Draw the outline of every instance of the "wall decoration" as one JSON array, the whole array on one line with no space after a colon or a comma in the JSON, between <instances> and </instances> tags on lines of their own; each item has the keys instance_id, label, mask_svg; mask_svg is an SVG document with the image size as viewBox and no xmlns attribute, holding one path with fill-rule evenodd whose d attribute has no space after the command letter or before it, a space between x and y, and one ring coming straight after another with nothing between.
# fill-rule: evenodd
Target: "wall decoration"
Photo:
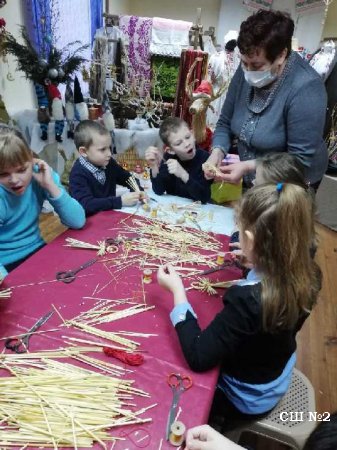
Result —
<instances>
[{"instance_id":1,"label":"wall decoration","mask_svg":"<svg viewBox=\"0 0 337 450\"><path fill-rule=\"evenodd\" d=\"M306 12L316 8L320 8L325 2L321 0L296 0L295 5L297 14L298 13Z\"/></svg>"},{"instance_id":2,"label":"wall decoration","mask_svg":"<svg viewBox=\"0 0 337 450\"><path fill-rule=\"evenodd\" d=\"M143 95L150 93L151 77L150 44L152 25L152 18L132 16L120 16L119 23L119 27L123 34L128 47L128 65L127 69L128 73L128 83L130 84L143 82Z\"/></svg>"},{"instance_id":3,"label":"wall decoration","mask_svg":"<svg viewBox=\"0 0 337 450\"><path fill-rule=\"evenodd\" d=\"M5 57L5 50L4 45L5 47L6 31L5 27L6 25L6 20L5 22L4 18L0 18L0 57Z\"/></svg>"},{"instance_id":4,"label":"wall decoration","mask_svg":"<svg viewBox=\"0 0 337 450\"><path fill-rule=\"evenodd\" d=\"M273 0L243 0L243 4L251 11L262 9L266 10L270 10L272 6Z\"/></svg>"},{"instance_id":5,"label":"wall decoration","mask_svg":"<svg viewBox=\"0 0 337 450\"><path fill-rule=\"evenodd\" d=\"M41 125L41 139L47 140L47 131L49 120L49 109L55 120L55 139L60 143L64 125L63 107L60 93L57 86L61 83L69 83L72 79L73 74L79 69L85 60L80 54L89 45L81 45L74 50L74 45L82 44L77 41L71 43L62 49L57 49L52 43L52 39L48 39L49 35L45 36L50 44L50 49L46 55L40 56L31 43L26 27L21 26L21 36L23 44L19 43L11 33L6 32L5 50L16 57L17 61L18 69L24 72L27 78L34 82L39 107L38 114L38 119Z\"/></svg>"}]
</instances>

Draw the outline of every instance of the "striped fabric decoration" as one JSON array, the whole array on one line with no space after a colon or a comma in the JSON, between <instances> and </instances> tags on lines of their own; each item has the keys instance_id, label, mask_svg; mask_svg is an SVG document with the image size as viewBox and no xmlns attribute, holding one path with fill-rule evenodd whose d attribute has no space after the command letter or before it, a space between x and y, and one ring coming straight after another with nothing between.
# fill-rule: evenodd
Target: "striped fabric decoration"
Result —
<instances>
[{"instance_id":1,"label":"striped fabric decoration","mask_svg":"<svg viewBox=\"0 0 337 450\"><path fill-rule=\"evenodd\" d=\"M296 12L299 13L308 11L323 6L325 2L321 0L296 0Z\"/></svg>"},{"instance_id":2,"label":"striped fabric decoration","mask_svg":"<svg viewBox=\"0 0 337 450\"><path fill-rule=\"evenodd\" d=\"M40 84L36 83L34 85L39 107L44 107L48 108L49 104L48 98L44 87Z\"/></svg>"},{"instance_id":3,"label":"striped fabric decoration","mask_svg":"<svg viewBox=\"0 0 337 450\"><path fill-rule=\"evenodd\" d=\"M243 4L250 10L260 10L258 9L270 10L272 6L273 0L243 0Z\"/></svg>"}]
</instances>

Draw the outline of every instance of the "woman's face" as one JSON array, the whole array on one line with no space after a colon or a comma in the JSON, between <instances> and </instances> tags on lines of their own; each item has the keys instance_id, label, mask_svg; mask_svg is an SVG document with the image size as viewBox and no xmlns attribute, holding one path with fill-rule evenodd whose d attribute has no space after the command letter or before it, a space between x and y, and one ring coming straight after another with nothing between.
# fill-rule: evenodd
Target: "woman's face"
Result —
<instances>
[{"instance_id":1,"label":"woman's face","mask_svg":"<svg viewBox=\"0 0 337 450\"><path fill-rule=\"evenodd\" d=\"M255 52L249 55L240 54L240 55L243 68L248 71L260 71L271 70L271 72L279 74L281 67L285 61L287 53L287 51L285 48L282 53L276 58L274 62L269 61L266 56L264 48L257 48Z\"/></svg>"}]
</instances>

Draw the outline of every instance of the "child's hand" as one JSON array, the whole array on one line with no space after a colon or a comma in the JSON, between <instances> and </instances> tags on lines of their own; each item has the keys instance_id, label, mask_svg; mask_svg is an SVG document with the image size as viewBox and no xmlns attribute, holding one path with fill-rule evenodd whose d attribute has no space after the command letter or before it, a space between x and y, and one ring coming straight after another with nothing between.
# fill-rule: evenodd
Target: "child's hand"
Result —
<instances>
[{"instance_id":1,"label":"child's hand","mask_svg":"<svg viewBox=\"0 0 337 450\"><path fill-rule=\"evenodd\" d=\"M140 201L144 202L142 203L147 203L149 199L148 194L147 196L146 192L142 191L139 193L139 197Z\"/></svg>"},{"instance_id":2,"label":"child's hand","mask_svg":"<svg viewBox=\"0 0 337 450\"><path fill-rule=\"evenodd\" d=\"M181 179L185 183L187 182L189 178L189 174L188 173L181 165L176 159L171 158L166 161L168 171L169 173L176 176L176 177Z\"/></svg>"},{"instance_id":3,"label":"child's hand","mask_svg":"<svg viewBox=\"0 0 337 450\"><path fill-rule=\"evenodd\" d=\"M130 193L123 194L121 197L122 202L122 206L133 206L140 200L142 195L143 195L143 192L128 192Z\"/></svg>"},{"instance_id":4,"label":"child's hand","mask_svg":"<svg viewBox=\"0 0 337 450\"><path fill-rule=\"evenodd\" d=\"M168 264L163 266L159 267L157 274L157 278L159 285L163 287L174 294L176 293L185 292L185 290L181 279L179 275L171 265Z\"/></svg>"},{"instance_id":5,"label":"child's hand","mask_svg":"<svg viewBox=\"0 0 337 450\"><path fill-rule=\"evenodd\" d=\"M153 146L151 146L146 149L145 154L145 158L147 162L147 163L151 169L158 169L162 160L162 154L158 148Z\"/></svg>"},{"instance_id":6,"label":"child's hand","mask_svg":"<svg viewBox=\"0 0 337 450\"><path fill-rule=\"evenodd\" d=\"M230 242L229 244L230 250L241 250L241 245L239 241L235 241L237 242Z\"/></svg>"},{"instance_id":7,"label":"child's hand","mask_svg":"<svg viewBox=\"0 0 337 450\"><path fill-rule=\"evenodd\" d=\"M55 198L59 196L61 192L60 188L55 184L52 174L52 170L50 166L44 161L40 159L34 158L33 161L33 176L36 181L40 184L42 188L46 189L50 195L50 196Z\"/></svg>"},{"instance_id":8,"label":"child's hand","mask_svg":"<svg viewBox=\"0 0 337 450\"><path fill-rule=\"evenodd\" d=\"M239 242L232 242L234 243L229 243L230 250L231 250L233 255L235 255L235 260L242 266L251 270L254 266L247 258L243 253L241 249L241 246Z\"/></svg>"},{"instance_id":9,"label":"child's hand","mask_svg":"<svg viewBox=\"0 0 337 450\"><path fill-rule=\"evenodd\" d=\"M188 430L187 433L185 450L237 450L244 448L234 443L212 428L208 425L201 425Z\"/></svg>"}]
</instances>

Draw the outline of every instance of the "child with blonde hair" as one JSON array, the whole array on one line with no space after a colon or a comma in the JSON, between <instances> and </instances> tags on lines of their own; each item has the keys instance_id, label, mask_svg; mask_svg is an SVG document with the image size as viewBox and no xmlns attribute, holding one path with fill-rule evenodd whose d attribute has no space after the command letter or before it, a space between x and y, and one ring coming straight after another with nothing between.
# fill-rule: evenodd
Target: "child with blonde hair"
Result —
<instances>
[{"instance_id":1,"label":"child with blonde hair","mask_svg":"<svg viewBox=\"0 0 337 450\"><path fill-rule=\"evenodd\" d=\"M224 297L224 307L204 330L200 328L197 318L187 298L181 278L171 266L162 266L158 272L158 283L174 295L174 307L171 313L171 320L176 329L185 358L193 371L203 372L219 365L221 370L211 412L211 417L248 418L254 418L269 412L278 402L288 389L296 359L296 334L301 328L316 302L321 286L321 271L310 255L310 248L314 234L312 196L305 188L293 184L279 183L256 186L245 193L238 205L237 212L241 249L253 266L246 279L228 289Z\"/></svg>"},{"instance_id":2,"label":"child with blonde hair","mask_svg":"<svg viewBox=\"0 0 337 450\"><path fill-rule=\"evenodd\" d=\"M10 127L0 125L0 256L0 274L5 275L20 264L45 244L40 234L39 225L39 216L44 201L48 200L60 218L62 223L71 228L82 228L85 223L85 212L79 203L68 195L60 183L59 176L43 160L34 158L31 150L20 132Z\"/></svg>"}]
</instances>

